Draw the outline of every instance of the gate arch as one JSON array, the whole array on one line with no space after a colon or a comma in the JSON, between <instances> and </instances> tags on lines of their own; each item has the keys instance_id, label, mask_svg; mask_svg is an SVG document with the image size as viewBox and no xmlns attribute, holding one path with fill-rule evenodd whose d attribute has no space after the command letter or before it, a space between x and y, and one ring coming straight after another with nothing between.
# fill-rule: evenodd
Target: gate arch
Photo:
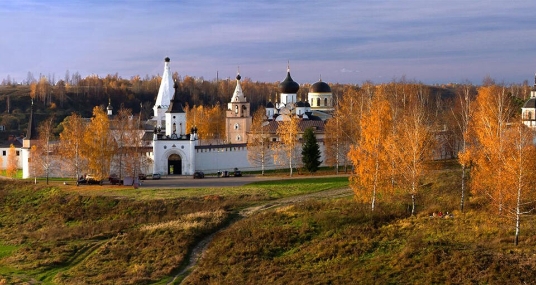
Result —
<instances>
[{"instance_id":1,"label":"gate arch","mask_svg":"<svg viewBox=\"0 0 536 285\"><path fill-rule=\"evenodd\" d=\"M178 154L170 154L168 158L168 174L174 174L181 175L182 173L182 159L180 155Z\"/></svg>"}]
</instances>

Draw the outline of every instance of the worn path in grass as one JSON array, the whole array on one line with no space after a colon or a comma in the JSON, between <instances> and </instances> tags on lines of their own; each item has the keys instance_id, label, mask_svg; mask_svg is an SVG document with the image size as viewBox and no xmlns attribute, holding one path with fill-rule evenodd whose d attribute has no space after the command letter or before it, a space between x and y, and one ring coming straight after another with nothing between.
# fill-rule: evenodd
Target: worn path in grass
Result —
<instances>
[{"instance_id":1,"label":"worn path in grass","mask_svg":"<svg viewBox=\"0 0 536 285\"><path fill-rule=\"evenodd\" d=\"M268 202L263 204L250 207L244 209L239 212L240 218L245 218L262 211L279 207L293 204L308 200L309 199L314 199L337 198L349 196L353 194L352 190L349 188L344 188L340 189L333 189L307 194L284 198ZM204 253L215 236L222 231L228 228L232 224L230 224L225 227L201 240L192 250L187 264L168 284L174 284L179 279L186 280L190 271L200 258L202 258Z\"/></svg>"}]
</instances>

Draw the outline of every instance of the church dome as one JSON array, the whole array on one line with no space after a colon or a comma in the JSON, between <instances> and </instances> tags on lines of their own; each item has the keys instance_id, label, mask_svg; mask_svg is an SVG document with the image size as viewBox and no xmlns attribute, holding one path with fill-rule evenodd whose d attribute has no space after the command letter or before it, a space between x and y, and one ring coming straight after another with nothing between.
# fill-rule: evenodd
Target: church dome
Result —
<instances>
[{"instance_id":1,"label":"church dome","mask_svg":"<svg viewBox=\"0 0 536 285\"><path fill-rule=\"evenodd\" d=\"M331 93L331 89L329 85L326 83L320 80L312 85L310 91L310 93Z\"/></svg>"},{"instance_id":2,"label":"church dome","mask_svg":"<svg viewBox=\"0 0 536 285\"><path fill-rule=\"evenodd\" d=\"M266 108L274 108L274 104L270 101L269 101L266 106Z\"/></svg>"},{"instance_id":3,"label":"church dome","mask_svg":"<svg viewBox=\"0 0 536 285\"><path fill-rule=\"evenodd\" d=\"M523 106L523 108L536 108L536 98L530 98Z\"/></svg>"},{"instance_id":4,"label":"church dome","mask_svg":"<svg viewBox=\"0 0 536 285\"><path fill-rule=\"evenodd\" d=\"M296 107L305 107L305 103L301 101L300 101L296 103Z\"/></svg>"},{"instance_id":5,"label":"church dome","mask_svg":"<svg viewBox=\"0 0 536 285\"><path fill-rule=\"evenodd\" d=\"M299 88L299 84L292 79L290 75L290 71L287 71L287 76L284 81L279 84L279 88L281 93L291 94L295 94L298 92Z\"/></svg>"}]
</instances>

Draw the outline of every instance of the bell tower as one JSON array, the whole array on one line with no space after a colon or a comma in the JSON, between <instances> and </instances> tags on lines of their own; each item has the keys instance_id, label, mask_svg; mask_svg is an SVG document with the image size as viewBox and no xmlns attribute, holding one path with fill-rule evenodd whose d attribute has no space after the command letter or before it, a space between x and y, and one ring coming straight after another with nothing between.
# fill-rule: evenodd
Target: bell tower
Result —
<instances>
[{"instance_id":1,"label":"bell tower","mask_svg":"<svg viewBox=\"0 0 536 285\"><path fill-rule=\"evenodd\" d=\"M251 128L252 120L250 112L250 105L243 93L240 81L241 77L239 72L236 77L237 83L231 100L228 104L228 108L226 112L226 138L228 143L236 144L247 143L247 134Z\"/></svg>"}]
</instances>

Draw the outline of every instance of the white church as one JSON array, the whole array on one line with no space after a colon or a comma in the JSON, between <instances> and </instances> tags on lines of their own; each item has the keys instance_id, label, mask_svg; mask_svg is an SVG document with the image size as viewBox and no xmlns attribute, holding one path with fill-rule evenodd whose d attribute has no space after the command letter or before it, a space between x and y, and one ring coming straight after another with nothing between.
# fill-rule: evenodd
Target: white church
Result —
<instances>
[{"instance_id":1,"label":"white church","mask_svg":"<svg viewBox=\"0 0 536 285\"><path fill-rule=\"evenodd\" d=\"M240 82L240 73L236 77L236 86L227 108L226 115L226 144L214 145L199 145L199 138L204 134L198 134L196 127L186 131L186 116L182 102L178 95L177 86L172 79L170 67L170 59L166 58L162 80L154 108L154 117L148 121L147 125L154 126L151 157L153 162L153 173L159 173L165 175L177 174L182 175L190 175L197 171L210 173L237 168L245 170L259 170L262 166L253 164L248 160L247 139L252 123L252 116L249 102L243 92ZM329 85L321 81L313 84L308 96L309 101L305 102L297 101L297 92L299 88L299 84L293 81L287 69L287 78L279 85L280 91L280 102L275 105L270 102L266 105L267 119L266 126L267 132L272 134L272 140L276 141L275 132L278 122L286 119L291 115L297 115L301 117L300 127L302 131L308 127L314 127L321 140L323 135L324 120L320 119L319 113L323 118L328 118L333 108L332 94ZM264 167L268 169L280 168L285 166L275 164L273 159L269 159ZM324 147L320 142L321 151Z\"/></svg>"},{"instance_id":2,"label":"white church","mask_svg":"<svg viewBox=\"0 0 536 285\"><path fill-rule=\"evenodd\" d=\"M226 144L200 144L200 139L205 134L198 134L196 127L186 130L186 116L183 103L177 92L177 84L173 81L169 58L165 58L163 76L157 97L153 109L154 113L153 117L146 121L143 133L145 152L152 163L139 170L147 174L156 173L163 175L191 175L196 171L202 171L206 173L215 173L219 171L230 171L236 168L247 171L260 170L262 165L256 165L248 160L247 140L252 123L252 115L249 102L243 92L240 81L240 73L236 78L236 86L226 110ZM302 135L305 129L311 127L315 130L322 154L321 160L324 161L323 144L324 128L326 118L330 118L333 110L333 99L329 85L321 81L314 83L309 90L307 101L298 101L297 95L300 85L291 79L289 68L287 71L287 76L279 85L280 96L279 101L274 104L270 101L266 106L266 117L268 118L264 124L271 141L277 141L276 131L279 122L287 120L292 116L300 116L300 129ZM20 153L19 164L23 171L23 178L31 178L29 163L32 140L36 139L35 122L30 114L30 123L26 137L22 141L22 145L17 149ZM276 164L272 156L265 162L264 169L286 168L288 166ZM69 176L61 171L61 161L50 176ZM110 104L107 109L110 116L113 110ZM5 169L5 160L1 167ZM110 173L115 173L113 168Z\"/></svg>"}]
</instances>

